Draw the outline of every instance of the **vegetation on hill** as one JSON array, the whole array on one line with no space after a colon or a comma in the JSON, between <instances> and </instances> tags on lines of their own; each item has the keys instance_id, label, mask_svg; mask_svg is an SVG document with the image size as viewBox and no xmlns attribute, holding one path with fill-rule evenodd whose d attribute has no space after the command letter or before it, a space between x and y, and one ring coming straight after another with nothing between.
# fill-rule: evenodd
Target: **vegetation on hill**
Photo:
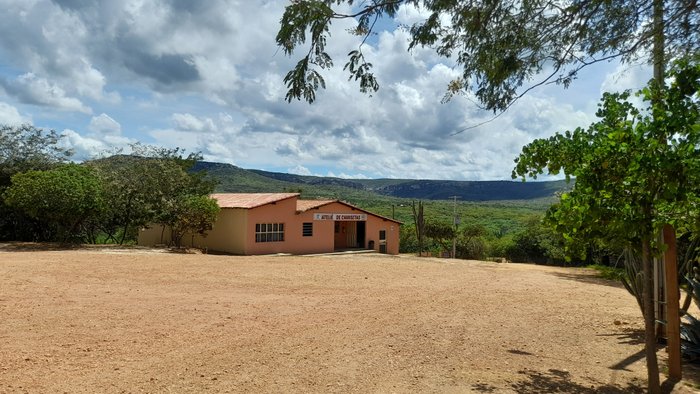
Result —
<instances>
[{"instance_id":1,"label":"vegetation on hill","mask_svg":"<svg viewBox=\"0 0 700 394\"><path fill-rule=\"evenodd\" d=\"M343 200L366 210L401 221L401 252L410 253L419 252L411 206L415 200L423 200L425 218L431 228L443 230L447 227L457 235L457 257L469 258L504 257L512 261L565 264L562 239L540 222L545 211L556 199L555 194L569 187L564 181L530 183L502 181L484 182L387 179L365 180L296 175L254 170L247 170L228 164L204 162L197 162L194 171L206 171L209 177L217 183L217 192L273 192L288 191L301 193L301 198L306 199L326 198ZM444 239L427 237L425 247L432 255L439 255L452 249L446 247ZM455 214L459 219L459 225L454 230L453 222ZM461 196L457 201L449 200L454 195Z\"/></svg>"},{"instance_id":2,"label":"vegetation on hill","mask_svg":"<svg viewBox=\"0 0 700 394\"><path fill-rule=\"evenodd\" d=\"M563 262L547 232L541 228L540 218L555 199L555 193L566 186L561 182L545 182L533 184L518 182L470 182L390 179L358 180L295 175L243 169L229 164L202 162L196 153L184 157L180 150L134 145L132 155L114 154L79 164L65 164L71 153L60 149L60 135L27 126L20 128L4 128L0 140L5 153L0 159L2 177L0 210L7 214L0 219L0 240L45 240L122 243L135 241L138 228L153 223L164 224L178 233L172 239L180 239L186 233L207 231L215 217L216 207L204 197L212 191L225 192L299 192L302 199L339 199L380 215L401 220L401 252L418 252L411 206L416 199L424 200L425 218L433 236L425 239L425 249L436 255L452 247L443 234L457 234L457 257L484 258L491 256L503 256L516 261ZM448 195L460 195L458 201L446 200ZM453 227L454 214L459 218L459 226ZM46 206L41 201L53 201L54 205Z\"/></svg>"},{"instance_id":3,"label":"vegetation on hill","mask_svg":"<svg viewBox=\"0 0 700 394\"><path fill-rule=\"evenodd\" d=\"M0 240L83 242L111 242L116 243L133 242L137 237L138 229L151 223L166 224L176 232L190 231L203 232L211 228L218 205L208 196L213 190L214 184L200 174L188 171L200 157L194 153L184 157L179 149L170 150L136 144L132 146L132 155L117 155L78 164L65 162L72 152L60 148L60 137L54 131L48 132L29 126L0 128L0 211Z\"/></svg>"}]
</instances>

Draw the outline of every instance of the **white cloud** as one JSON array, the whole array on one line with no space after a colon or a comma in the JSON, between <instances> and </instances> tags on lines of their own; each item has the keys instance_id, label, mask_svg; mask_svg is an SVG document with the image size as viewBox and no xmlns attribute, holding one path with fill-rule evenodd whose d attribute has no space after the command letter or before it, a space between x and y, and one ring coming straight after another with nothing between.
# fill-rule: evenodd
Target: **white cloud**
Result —
<instances>
[{"instance_id":1,"label":"white cloud","mask_svg":"<svg viewBox=\"0 0 700 394\"><path fill-rule=\"evenodd\" d=\"M172 120L175 126L178 130L187 131L192 131L199 132L207 130L208 131L214 131L216 127L212 119L208 118L199 118L191 114L187 113L176 113L172 115Z\"/></svg>"},{"instance_id":2,"label":"white cloud","mask_svg":"<svg viewBox=\"0 0 700 394\"><path fill-rule=\"evenodd\" d=\"M493 114L478 110L470 97L457 96L448 104L439 104L448 83L462 73L451 60L438 58L430 48L416 48L407 52L409 33L399 29L372 37L362 48L382 87L372 98L359 92L358 85L342 69L349 51L356 48L362 38L345 34L354 22L349 19L332 24L328 49L338 67L322 71L328 88L319 92L316 103L285 102L284 76L306 49L302 48L290 59L274 43L285 1L250 2L238 0L130 2L99 2L56 0L1 2L6 12L0 14L0 56L8 62L0 72L7 97L0 105L0 119L32 119L43 124L58 122L66 129L69 142L84 155L138 141L202 152L207 160L233 163L248 168L287 168L295 173L325 172L328 167L341 176L450 179L506 179L522 146L535 139L592 122L591 100L572 101L578 80L569 91L548 88L526 96L501 117L455 136L455 132L491 119ZM628 73L621 68L603 82L600 90L630 86L643 86L647 78L643 71ZM404 4L397 14L396 23L410 25L425 17L426 11ZM30 114L19 113L20 103L41 105ZM101 115L91 117L92 108Z\"/></svg>"},{"instance_id":3,"label":"white cloud","mask_svg":"<svg viewBox=\"0 0 700 394\"><path fill-rule=\"evenodd\" d=\"M40 78L32 73L26 73L11 81L6 80L2 83L6 91L16 97L24 103L47 106L66 111L74 111L89 114L93 111L79 100L79 99L67 96L63 88L50 82L45 78Z\"/></svg>"},{"instance_id":4,"label":"white cloud","mask_svg":"<svg viewBox=\"0 0 700 394\"><path fill-rule=\"evenodd\" d=\"M121 134L121 125L116 121L106 114L103 113L98 116L92 117L90 123L88 127L90 131L100 134Z\"/></svg>"},{"instance_id":5,"label":"white cloud","mask_svg":"<svg viewBox=\"0 0 700 394\"><path fill-rule=\"evenodd\" d=\"M429 11L423 8L419 8L412 4L402 4L396 14L396 18L397 22L409 26L411 26L416 23L420 22L424 20L430 15Z\"/></svg>"},{"instance_id":6,"label":"white cloud","mask_svg":"<svg viewBox=\"0 0 700 394\"><path fill-rule=\"evenodd\" d=\"M619 64L613 72L607 74L601 86L600 91L601 97L604 92L620 92L627 90L637 91L646 86L652 75L651 66L645 64L643 65L627 65Z\"/></svg>"},{"instance_id":7,"label":"white cloud","mask_svg":"<svg viewBox=\"0 0 700 394\"><path fill-rule=\"evenodd\" d=\"M294 167L286 169L288 173L292 174L303 175L307 176L312 174L310 170L302 165L297 165Z\"/></svg>"},{"instance_id":8,"label":"white cloud","mask_svg":"<svg viewBox=\"0 0 700 394\"><path fill-rule=\"evenodd\" d=\"M18 125L26 123L32 123L30 118L21 115L16 107L0 101L0 124L7 125Z\"/></svg>"},{"instance_id":9,"label":"white cloud","mask_svg":"<svg viewBox=\"0 0 700 394\"><path fill-rule=\"evenodd\" d=\"M110 147L105 143L97 138L85 137L73 130L69 129L65 129L62 133L63 136L62 143L65 147L73 149L75 153L73 158L77 160L85 160L93 158L96 155L101 152L107 151Z\"/></svg>"}]
</instances>

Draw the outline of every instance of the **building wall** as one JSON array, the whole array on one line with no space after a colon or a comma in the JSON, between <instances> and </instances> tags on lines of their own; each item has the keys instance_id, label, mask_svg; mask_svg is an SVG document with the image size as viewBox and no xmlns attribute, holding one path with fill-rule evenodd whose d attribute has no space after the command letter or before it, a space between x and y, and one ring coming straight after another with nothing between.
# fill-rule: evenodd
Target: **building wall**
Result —
<instances>
[{"instance_id":1,"label":"building wall","mask_svg":"<svg viewBox=\"0 0 700 394\"><path fill-rule=\"evenodd\" d=\"M163 231L163 226L157 225L152 225L151 227L145 228L140 229L138 236L137 243L138 245L147 246L152 246L162 244L167 244L170 240L170 231L168 230ZM163 238L161 241L161 235L162 234Z\"/></svg>"},{"instance_id":2,"label":"building wall","mask_svg":"<svg viewBox=\"0 0 700 394\"><path fill-rule=\"evenodd\" d=\"M301 254L327 253L353 245L348 245L348 231L356 231L357 222L339 222L340 233L335 234L335 222L331 220L314 220L314 213L364 213L364 212L337 202L296 214L296 198L290 198L278 202L250 209L223 208L212 229L206 237L195 236L193 244L191 235L185 235L182 240L183 246L190 246L228 253L249 255L282 253ZM395 222L368 214L365 226L365 236L364 245L366 249L372 244L374 250L380 251L381 242L378 236L381 230L386 231L386 254L399 254L399 224ZM264 242L256 242L256 224L269 224L284 224L284 241ZM140 231L138 245L153 245L161 243L161 225ZM303 223L312 223L312 236L303 236ZM167 228L164 234L164 243L170 242L170 233Z\"/></svg>"},{"instance_id":3,"label":"building wall","mask_svg":"<svg viewBox=\"0 0 700 394\"><path fill-rule=\"evenodd\" d=\"M206 237L196 234L193 240L191 234L185 234L182 239L182 246L189 247L193 247L215 251L236 254L246 254L245 249L246 234L243 230L247 219L247 213L245 209L236 209L226 208L221 210L216 221L213 226L212 230L208 232ZM139 232L138 244L141 245L151 246L161 244L167 244L171 242L171 233L168 227L163 232L163 226L157 225L152 225L151 227L143 229Z\"/></svg>"},{"instance_id":4,"label":"building wall","mask_svg":"<svg viewBox=\"0 0 700 394\"><path fill-rule=\"evenodd\" d=\"M357 210L343 204L335 202L316 209L313 209L298 215L301 223L305 221L314 223L314 236L316 236L316 229L318 228L323 237L329 238L322 238L324 243L329 243L327 251L333 251L336 245L340 248L346 248L348 239L347 232L343 232L344 227L348 231L357 226L356 222L339 222L340 232L335 234L335 221L314 221L313 217L315 213L364 213L363 211ZM399 250L399 224L395 222L368 214L366 224L366 233L365 248L369 247L370 241L374 241L373 250L380 251L379 230L386 230L386 245L388 254L398 254Z\"/></svg>"},{"instance_id":5,"label":"building wall","mask_svg":"<svg viewBox=\"0 0 700 394\"><path fill-rule=\"evenodd\" d=\"M302 237L302 225L307 219L302 215L296 214L296 198L285 199L274 204L269 204L248 210L248 223L246 227L248 234L246 242L246 254L265 254L280 253L307 254L333 252L334 248L332 236L332 225L319 227L314 223L312 237ZM284 223L284 241L268 242L256 242L256 224Z\"/></svg>"},{"instance_id":6,"label":"building wall","mask_svg":"<svg viewBox=\"0 0 700 394\"><path fill-rule=\"evenodd\" d=\"M374 241L374 250L379 251L381 242L379 238L380 230L386 230L386 238L385 242L387 254L399 254L399 242L400 238L399 229L399 224L390 220L385 219L370 215L369 214L366 226L367 245L369 245L370 241Z\"/></svg>"},{"instance_id":7,"label":"building wall","mask_svg":"<svg viewBox=\"0 0 700 394\"><path fill-rule=\"evenodd\" d=\"M214 224L212 230L208 232L206 237L196 235L194 241L194 247L205 248L209 250L237 254L248 254L246 250L246 234L244 230L247 223L247 210L234 208L222 208L216 221ZM183 239L183 243L190 242L191 237L186 235Z\"/></svg>"}]
</instances>

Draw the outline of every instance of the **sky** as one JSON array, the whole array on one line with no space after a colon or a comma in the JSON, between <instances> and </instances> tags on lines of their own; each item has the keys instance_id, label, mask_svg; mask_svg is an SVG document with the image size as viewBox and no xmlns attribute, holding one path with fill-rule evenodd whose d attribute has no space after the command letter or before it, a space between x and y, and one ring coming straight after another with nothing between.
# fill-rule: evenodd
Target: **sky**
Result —
<instances>
[{"instance_id":1,"label":"sky","mask_svg":"<svg viewBox=\"0 0 700 394\"><path fill-rule=\"evenodd\" d=\"M603 63L585 69L568 89L553 84L533 90L495 120L455 135L456 131L492 119L494 113L480 110L468 96L458 96L448 103L441 104L448 82L461 74L454 61L438 57L429 47L408 51L408 33L397 26L417 23L425 11L403 5L395 20L384 20L380 31L362 48L368 61L372 63L381 89L371 96L362 93L342 69L348 52L356 48L361 38L345 34L354 21L335 21L327 50L335 60L335 68L322 72L328 88L318 92L316 103L286 102L283 78L304 52L288 57L276 46L275 38L286 1L268 0L132 0L99 2L90 0L0 0L0 73L0 124L15 125L25 123L63 133L63 144L75 150L75 160L85 160L136 142L202 153L205 160L232 164L243 168L345 178L391 178L473 180L509 180L514 161L525 143L592 123L601 92L641 88L651 77L650 67Z\"/></svg>"}]
</instances>

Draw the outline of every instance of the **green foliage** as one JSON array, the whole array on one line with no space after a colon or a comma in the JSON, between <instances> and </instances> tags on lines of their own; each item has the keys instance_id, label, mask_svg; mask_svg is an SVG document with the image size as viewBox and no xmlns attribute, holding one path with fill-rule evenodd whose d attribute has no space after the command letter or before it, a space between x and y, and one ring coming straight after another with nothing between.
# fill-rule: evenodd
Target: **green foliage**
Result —
<instances>
[{"instance_id":1,"label":"green foliage","mask_svg":"<svg viewBox=\"0 0 700 394\"><path fill-rule=\"evenodd\" d=\"M487 228L481 224L467 223L462 229L458 230L459 234L456 246L456 256L457 258L484 260L487 256L487 251L492 250L488 243L487 239L485 238L488 234Z\"/></svg>"},{"instance_id":2,"label":"green foliage","mask_svg":"<svg viewBox=\"0 0 700 394\"><path fill-rule=\"evenodd\" d=\"M546 169L551 173L563 172L567 177L574 176L577 182L571 192L563 194L559 203L547 213L547 219L564 235L567 252L582 256L582 240L597 240L604 244L627 249L635 259L627 259L626 267L629 271L627 287L639 299L645 323L645 344L650 391L658 392L658 367L655 350L655 318L654 313L652 256L660 254L657 235L664 224L671 223L678 229L691 228L698 223L697 203L700 197L700 63L680 62L671 71L672 84L667 89L660 86L662 82L652 83L638 94L649 106L640 110L628 101L629 93L604 94L597 114L601 120L584 129L558 134L548 139L537 140L525 147L516 162L513 177L537 176ZM636 256L641 256L639 265Z\"/></svg>"},{"instance_id":3,"label":"green foliage","mask_svg":"<svg viewBox=\"0 0 700 394\"><path fill-rule=\"evenodd\" d=\"M104 210L104 202L102 186L99 179L91 169L75 164L66 164L50 170L40 171L32 171L16 174L11 178L12 184L4 193L4 200L7 205L20 211L32 219L39 220L46 224L47 233L42 235L51 238L56 236L64 242L76 236L82 239L90 236L82 226L98 220Z\"/></svg>"},{"instance_id":4,"label":"green foliage","mask_svg":"<svg viewBox=\"0 0 700 394\"><path fill-rule=\"evenodd\" d=\"M453 225L447 223L441 222L427 221L424 226L424 230L425 236L431 239L441 247L443 251L451 250L452 239L456 236L455 230Z\"/></svg>"},{"instance_id":5,"label":"green foliage","mask_svg":"<svg viewBox=\"0 0 700 394\"><path fill-rule=\"evenodd\" d=\"M108 206L102 229L113 242L123 243L127 240L135 238L139 228L151 223L170 224L175 207L185 200L185 196L196 196L209 195L213 190L215 184L201 173L188 171L201 157L195 153L184 157L180 148L168 149L139 145L132 146L133 155L117 155L89 162L88 165L96 169L104 184Z\"/></svg>"},{"instance_id":6,"label":"green foliage","mask_svg":"<svg viewBox=\"0 0 700 394\"><path fill-rule=\"evenodd\" d=\"M553 174L563 171L567 177L572 176L577 180L572 192L562 194L560 202L548 212L547 219L564 235L568 252L583 256L582 241L588 239L600 239L609 244L640 249L640 243L645 239L652 247L656 241L653 235L662 223L671 222L681 225L696 198L698 183L700 128L698 124L700 113L696 96L682 93L688 91L688 76L696 73L699 65L674 69L673 74L679 80L685 81L683 87L674 82L668 90L658 91L651 87L639 93L647 103L655 96L660 100L651 111L640 111L628 101L629 93L605 94L596 114L602 119L587 129L579 128L550 138L537 140L524 147L512 176L535 177L546 169ZM700 79L695 78L695 93L700 86Z\"/></svg>"},{"instance_id":7,"label":"green foliage","mask_svg":"<svg viewBox=\"0 0 700 394\"><path fill-rule=\"evenodd\" d=\"M53 130L49 131L42 130L30 125L12 126L0 125L0 195L11 183L11 177L18 173L33 170L48 170L60 163L64 162L71 156L72 151L61 146L61 136ZM32 240L43 237L48 230L45 223L28 217L19 211L8 206L0 199L0 240Z\"/></svg>"},{"instance_id":8,"label":"green foliage","mask_svg":"<svg viewBox=\"0 0 700 394\"><path fill-rule=\"evenodd\" d=\"M616 281L621 281L626 278L627 274L624 268L616 267L612 267L599 264L591 264L586 267L596 271L601 278Z\"/></svg>"},{"instance_id":9,"label":"green foliage","mask_svg":"<svg viewBox=\"0 0 700 394\"><path fill-rule=\"evenodd\" d=\"M526 222L524 228L513 235L511 243L505 246L504 254L507 259L514 262L549 264L556 264L560 265L564 263L565 257L563 251L564 238L551 227L542 222L542 218L538 216L532 216Z\"/></svg>"},{"instance_id":10,"label":"green foliage","mask_svg":"<svg viewBox=\"0 0 700 394\"><path fill-rule=\"evenodd\" d=\"M16 173L32 170L47 170L59 163L65 162L72 154L71 150L63 148L60 144L61 136L53 130L47 131L29 125L13 126L1 125L0 130L0 189L9 186L11 177Z\"/></svg>"},{"instance_id":11,"label":"green foliage","mask_svg":"<svg viewBox=\"0 0 700 394\"><path fill-rule=\"evenodd\" d=\"M187 195L179 198L171 207L167 215L169 218L167 225L171 228L171 238L177 247L181 246L182 237L187 233L206 236L207 231L211 230L214 223L220 210L216 200L207 196L195 195Z\"/></svg>"},{"instance_id":12,"label":"green foliage","mask_svg":"<svg viewBox=\"0 0 700 394\"><path fill-rule=\"evenodd\" d=\"M405 224L400 227L400 253L419 253L419 247L414 225L409 224Z\"/></svg>"},{"instance_id":13,"label":"green foliage","mask_svg":"<svg viewBox=\"0 0 700 394\"><path fill-rule=\"evenodd\" d=\"M367 37L374 33L375 22L382 17L393 17L402 5L415 5L427 11L426 18L410 27L410 48L425 46L432 47L439 56L450 58L461 70L461 76L447 85L446 101L455 94L472 92L485 108L496 111L503 111L523 94L519 89L524 85L532 84L525 92L535 86L550 82L568 86L582 67L598 62L618 58L625 62L632 62L646 56L654 38L654 25L647 22L652 19L654 0L630 0L610 1L588 0L565 2L554 2L547 0L464 1L456 0L433 1L423 0L377 0L362 2L351 0L302 0L291 2L285 10L276 39L286 54L291 55L295 49L308 43L302 58L284 79L288 89L287 100L302 99L313 103L316 89L326 86L319 71L334 65L326 50L333 20L350 19L358 24L348 33L364 37L356 50L350 50L345 68L350 78L358 81L362 91L372 93L378 89L378 83L361 51ZM697 52L700 46L700 8L687 5L686 0L668 0L662 2L667 15L664 32L667 53L676 56ZM349 14L342 12L346 5L354 6ZM531 81L537 75L545 75L540 81Z\"/></svg>"}]
</instances>

